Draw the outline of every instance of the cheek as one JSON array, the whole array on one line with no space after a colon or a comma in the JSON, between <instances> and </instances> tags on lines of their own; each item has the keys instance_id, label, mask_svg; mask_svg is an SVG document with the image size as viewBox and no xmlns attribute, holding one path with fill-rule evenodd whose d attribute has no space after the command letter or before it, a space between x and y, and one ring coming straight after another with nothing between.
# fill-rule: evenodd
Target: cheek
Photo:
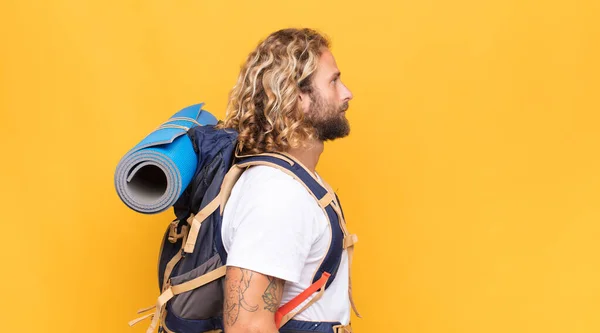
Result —
<instances>
[{"instance_id":1,"label":"cheek","mask_svg":"<svg viewBox=\"0 0 600 333\"><path fill-rule=\"evenodd\" d=\"M346 88L342 83L338 83L336 86L336 97L338 100L342 100L347 93L347 89Z\"/></svg>"}]
</instances>

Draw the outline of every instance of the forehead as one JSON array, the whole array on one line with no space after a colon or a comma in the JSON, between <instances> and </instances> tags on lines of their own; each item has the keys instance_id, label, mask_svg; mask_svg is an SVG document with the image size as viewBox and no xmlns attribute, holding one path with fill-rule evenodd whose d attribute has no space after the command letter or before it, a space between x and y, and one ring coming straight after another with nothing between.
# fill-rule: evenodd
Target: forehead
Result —
<instances>
[{"instance_id":1,"label":"forehead","mask_svg":"<svg viewBox=\"0 0 600 333\"><path fill-rule=\"evenodd\" d=\"M321 54L319 58L318 66L315 75L319 78L328 77L338 72L339 72L335 59L332 53L328 49L324 49Z\"/></svg>"}]
</instances>

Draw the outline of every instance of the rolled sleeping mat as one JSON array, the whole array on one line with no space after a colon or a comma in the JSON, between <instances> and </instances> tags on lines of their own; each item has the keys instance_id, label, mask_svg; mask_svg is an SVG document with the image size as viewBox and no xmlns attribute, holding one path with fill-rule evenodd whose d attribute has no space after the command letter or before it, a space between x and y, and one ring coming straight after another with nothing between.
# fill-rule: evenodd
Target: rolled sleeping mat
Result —
<instances>
[{"instance_id":1,"label":"rolled sleeping mat","mask_svg":"<svg viewBox=\"0 0 600 333\"><path fill-rule=\"evenodd\" d=\"M162 212L175 204L194 176L197 167L198 159L187 132L191 127L217 124L217 119L210 113L202 109L204 102L184 108L176 113L167 121L152 132L122 157L117 166L114 179L116 190L121 200L130 208L140 213L151 214Z\"/></svg>"}]
</instances>

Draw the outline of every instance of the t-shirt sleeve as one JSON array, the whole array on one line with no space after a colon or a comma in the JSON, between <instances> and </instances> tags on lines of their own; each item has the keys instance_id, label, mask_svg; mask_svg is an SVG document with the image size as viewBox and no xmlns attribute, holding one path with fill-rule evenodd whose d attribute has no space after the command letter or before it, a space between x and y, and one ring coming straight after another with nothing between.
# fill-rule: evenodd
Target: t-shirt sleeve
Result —
<instances>
[{"instance_id":1,"label":"t-shirt sleeve","mask_svg":"<svg viewBox=\"0 0 600 333\"><path fill-rule=\"evenodd\" d=\"M228 252L227 266L234 266L255 271L260 273L296 283L300 280L301 273L313 242L313 222L307 219L311 219L306 202L307 191L300 185L278 180L270 182L268 186L261 186L243 194L242 200L235 213L235 221L231 233L231 245Z\"/></svg>"}]
</instances>

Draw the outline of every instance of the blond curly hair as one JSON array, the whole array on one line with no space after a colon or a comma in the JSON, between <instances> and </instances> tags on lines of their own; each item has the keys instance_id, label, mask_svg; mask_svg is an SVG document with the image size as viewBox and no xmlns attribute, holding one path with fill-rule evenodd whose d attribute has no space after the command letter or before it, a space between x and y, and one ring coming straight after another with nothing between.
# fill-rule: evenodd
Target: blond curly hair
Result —
<instances>
[{"instance_id":1,"label":"blond curly hair","mask_svg":"<svg viewBox=\"0 0 600 333\"><path fill-rule=\"evenodd\" d=\"M300 93L311 94L313 89L311 79L318 66L319 58L323 50L330 47L330 40L313 29L284 29L275 32L259 43L255 50L250 53L241 69L237 82L230 93L225 119L218 127L234 129L238 132L238 140L237 153L241 155L256 154L268 152L283 152L291 148L296 148L315 137L315 129L304 120L304 113L300 105Z\"/></svg>"}]
</instances>

